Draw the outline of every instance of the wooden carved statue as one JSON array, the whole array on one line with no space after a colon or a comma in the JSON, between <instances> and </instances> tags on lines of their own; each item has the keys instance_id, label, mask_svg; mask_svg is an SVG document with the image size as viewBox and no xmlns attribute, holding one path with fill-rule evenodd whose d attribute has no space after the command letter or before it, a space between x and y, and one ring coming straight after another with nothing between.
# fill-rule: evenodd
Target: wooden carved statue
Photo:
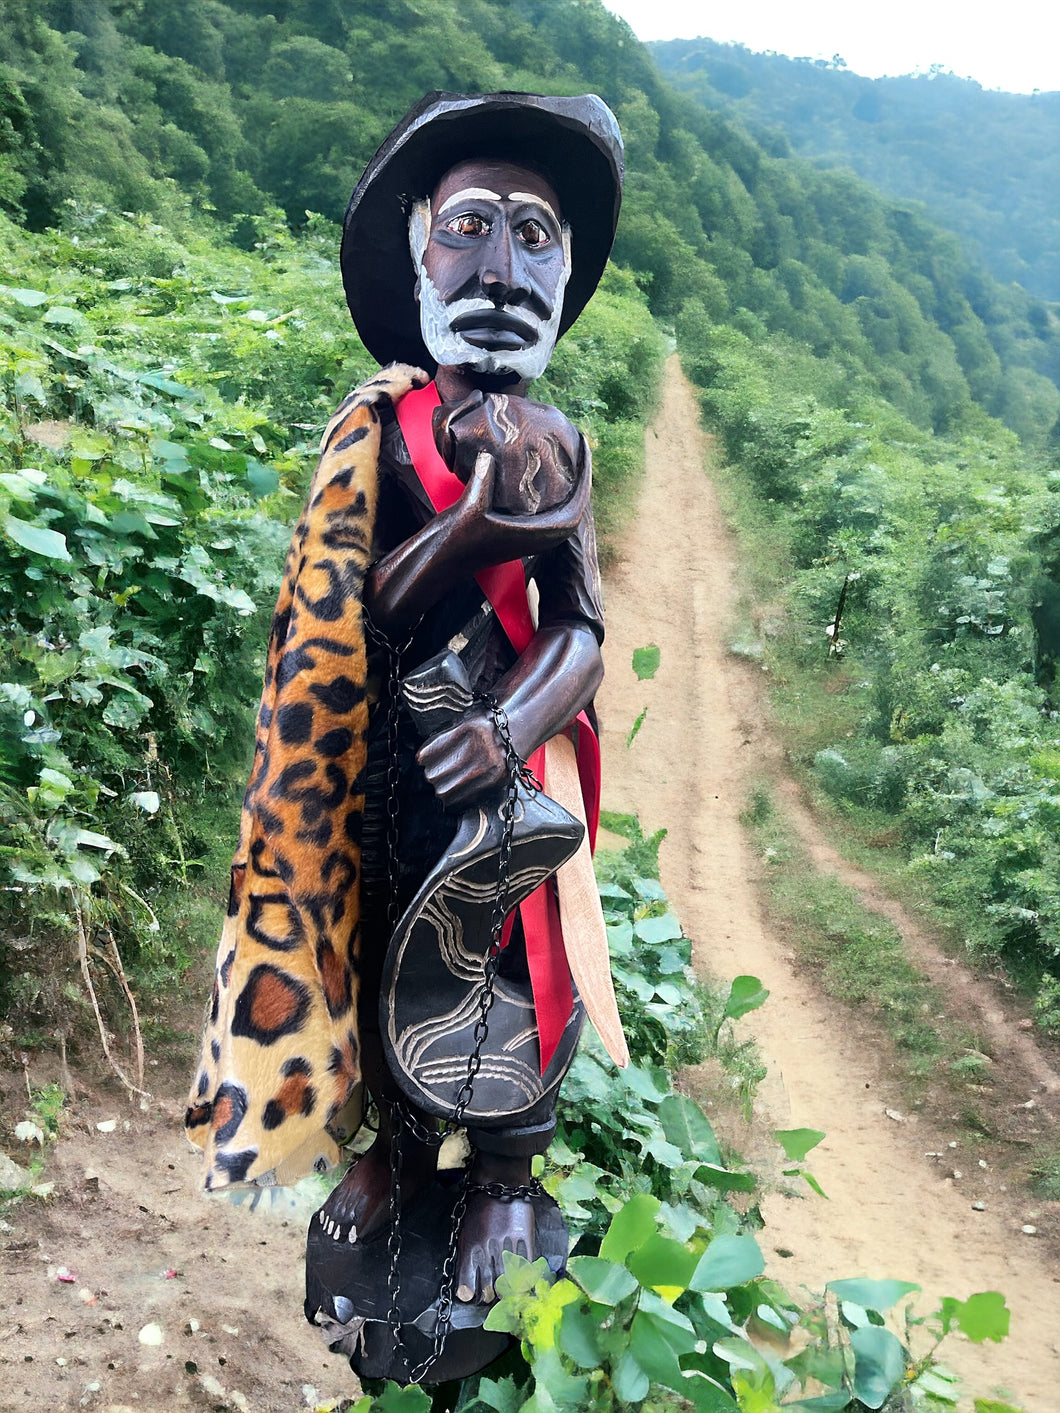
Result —
<instances>
[{"instance_id":1,"label":"wooden carved statue","mask_svg":"<svg viewBox=\"0 0 1060 1413\"><path fill-rule=\"evenodd\" d=\"M563 414L526 394L597 285L615 234L623 170L621 141L612 112L596 97L434 94L411 109L373 158L349 202L341 266L348 304L364 344L384 368L342 403L326 430L307 505L293 535L270 639L267 670L210 1015L187 1116L188 1135L205 1150L205 1185L282 1182L335 1161L371 1096L379 1132L312 1219L308 1241L306 1314L362 1374L433 1384L486 1365L507 1340L482 1330L507 1250L563 1268L567 1235L557 1208L530 1173L555 1131L554 1104L587 1010L617 1064L628 1060L615 1009L588 851L599 808L599 758L592 701L602 675L603 618L591 510L589 445ZM438 1169L439 1145L461 1129L469 1142L463 1167Z\"/></svg>"}]
</instances>

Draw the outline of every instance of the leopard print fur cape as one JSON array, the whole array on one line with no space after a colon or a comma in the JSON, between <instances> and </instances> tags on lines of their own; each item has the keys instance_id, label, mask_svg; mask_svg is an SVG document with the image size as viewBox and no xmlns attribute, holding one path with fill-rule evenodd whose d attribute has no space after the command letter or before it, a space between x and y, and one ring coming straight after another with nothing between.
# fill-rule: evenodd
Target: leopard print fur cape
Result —
<instances>
[{"instance_id":1,"label":"leopard print fur cape","mask_svg":"<svg viewBox=\"0 0 1060 1413\"><path fill-rule=\"evenodd\" d=\"M325 431L306 506L293 532L269 639L265 681L257 721L255 758L241 816L240 833L203 1042L185 1120L187 1136L204 1151L203 1185L214 1190L239 1182L268 1186L332 1165L352 1127L348 1111L360 1073L356 1024L360 841L367 745L366 658L360 594L369 565L377 494L381 426L377 405L430 381L421 370L394 364L354 391L340 405Z\"/></svg>"}]
</instances>

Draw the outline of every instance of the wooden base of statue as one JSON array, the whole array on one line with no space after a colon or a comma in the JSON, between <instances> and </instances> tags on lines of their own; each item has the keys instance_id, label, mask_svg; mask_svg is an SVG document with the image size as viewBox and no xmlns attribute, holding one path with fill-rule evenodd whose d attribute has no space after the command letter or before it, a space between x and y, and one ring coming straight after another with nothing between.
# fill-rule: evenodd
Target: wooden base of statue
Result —
<instances>
[{"instance_id":1,"label":"wooden base of statue","mask_svg":"<svg viewBox=\"0 0 1060 1413\"><path fill-rule=\"evenodd\" d=\"M389 1226L367 1241L350 1244L333 1241L314 1214L307 1238L305 1315L320 1331L332 1352L345 1354L358 1377L410 1383L412 1371L432 1354L438 1315L442 1270L448 1246L452 1212L459 1190L459 1176L442 1173L427 1192L402 1215L398 1305L401 1315L401 1344L397 1343L388 1320L391 1301L390 1284ZM433 1363L422 1382L433 1385L466 1378L493 1363L511 1345L511 1336L482 1328L493 1303L453 1301L450 1328L440 1357ZM545 1194L533 1197L537 1255L544 1256L554 1276L563 1274L568 1251L568 1234L557 1204Z\"/></svg>"}]
</instances>

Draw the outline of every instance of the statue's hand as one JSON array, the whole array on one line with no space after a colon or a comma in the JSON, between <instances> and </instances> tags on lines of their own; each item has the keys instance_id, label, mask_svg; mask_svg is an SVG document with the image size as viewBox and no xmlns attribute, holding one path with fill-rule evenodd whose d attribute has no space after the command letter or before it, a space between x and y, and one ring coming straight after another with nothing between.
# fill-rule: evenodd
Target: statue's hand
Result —
<instances>
[{"instance_id":1,"label":"statue's hand","mask_svg":"<svg viewBox=\"0 0 1060 1413\"><path fill-rule=\"evenodd\" d=\"M591 488L590 458L583 437L557 409L520 398L477 392L442 417L435 434L446 461L467 487L450 513L459 552L482 566L541 553L569 539L586 512Z\"/></svg>"},{"instance_id":2,"label":"statue's hand","mask_svg":"<svg viewBox=\"0 0 1060 1413\"><path fill-rule=\"evenodd\" d=\"M417 759L442 804L451 809L462 808L481 796L500 787L508 779L505 749L486 709L476 707L466 712L456 724L430 738L417 753Z\"/></svg>"},{"instance_id":3,"label":"statue's hand","mask_svg":"<svg viewBox=\"0 0 1060 1413\"><path fill-rule=\"evenodd\" d=\"M482 549L489 548L489 563L543 552L568 538L576 528L588 504L591 480L590 459L582 435L558 409L523 398L477 391L456 406L436 413L435 437L445 461L468 487L455 510L460 535L468 538L468 552L481 560Z\"/></svg>"},{"instance_id":4,"label":"statue's hand","mask_svg":"<svg viewBox=\"0 0 1060 1413\"><path fill-rule=\"evenodd\" d=\"M453 471L467 483L483 450L490 453L496 465L492 509L512 515L540 513L555 509L569 500L579 476L582 457L580 433L557 408L522 397L477 391L451 408L440 408L435 415L435 437L441 454Z\"/></svg>"}]
</instances>

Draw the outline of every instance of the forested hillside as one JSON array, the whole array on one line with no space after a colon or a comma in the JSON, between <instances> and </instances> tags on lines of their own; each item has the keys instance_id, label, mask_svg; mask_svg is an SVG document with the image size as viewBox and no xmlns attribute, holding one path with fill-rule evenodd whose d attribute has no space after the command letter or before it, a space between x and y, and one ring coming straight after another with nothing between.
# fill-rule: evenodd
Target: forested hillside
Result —
<instances>
[{"instance_id":1,"label":"forested hillside","mask_svg":"<svg viewBox=\"0 0 1060 1413\"><path fill-rule=\"evenodd\" d=\"M684 92L742 122L752 133L781 133L795 151L827 167L847 167L892 196L923 202L931 217L960 235L964 249L1004 283L1016 281L1045 300L1060 300L1060 91L1026 95L984 90L977 82L937 70L927 74L871 79L847 70L841 61L796 59L703 38L657 42L649 47L666 77Z\"/></svg>"},{"instance_id":2,"label":"forested hillside","mask_svg":"<svg viewBox=\"0 0 1060 1413\"><path fill-rule=\"evenodd\" d=\"M866 836L877 834L948 910L973 953L1010 962L1047 1030L1060 1031L1060 684L1060 320L1040 298L988 276L918 205L886 197L849 173L821 169L669 86L627 27L591 0L57 0L5 0L0 10L0 589L0 996L11 1022L3 1047L71 1041L95 1024L85 985L95 978L101 1035L124 1017L123 963L141 996L163 995L216 935L215 889L231 854L267 626L283 552L330 408L372 367L346 316L337 266L338 220L363 163L405 107L428 89L598 91L618 112L630 158L627 197L613 260L598 295L560 347L541 389L586 428L594 449L594 496L606 534L631 500L667 340L673 338L727 459L745 527L758 548L746 584L771 598L733 645L767 666L794 727L792 751ZM657 843L627 819L637 872L608 894L615 946L643 952L652 978L618 977L652 1064L675 1060L672 1016L687 958L650 871ZM637 1070L637 1104L674 1104L636 1164L625 1150L621 1197L594 1158L563 1195L616 1211L648 1173L677 1215L661 1261L703 1224L682 1225L680 1139L716 1188L730 1180L705 1119ZM644 1264L642 1351L655 1380L680 1379L670 1314ZM615 1344L627 1392L601 1408L640 1404L649 1376ZM733 989L714 1034L761 1000ZM572 1410L588 1395L548 1348ZM736 1363L733 1388L774 1376L761 1360L750 1374ZM698 1406L735 1408L709 1386ZM737 1286L757 1278L742 1246ZM584 1098L615 1113L611 1089ZM737 1327L708 1324L710 1343Z\"/></svg>"}]
</instances>

